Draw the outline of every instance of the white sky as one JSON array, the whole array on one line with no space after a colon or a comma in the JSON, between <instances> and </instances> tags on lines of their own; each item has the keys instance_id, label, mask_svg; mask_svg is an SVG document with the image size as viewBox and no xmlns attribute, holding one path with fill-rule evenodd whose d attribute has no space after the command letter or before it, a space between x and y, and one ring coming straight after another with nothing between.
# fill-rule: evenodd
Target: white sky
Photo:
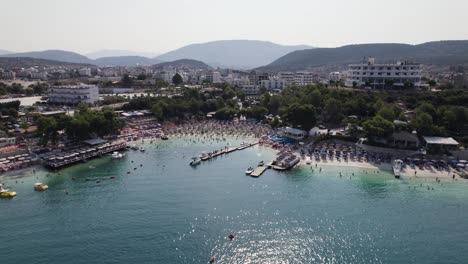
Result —
<instances>
[{"instance_id":1,"label":"white sky","mask_svg":"<svg viewBox=\"0 0 468 264\"><path fill-rule=\"evenodd\" d=\"M468 39L468 0L292 0L103 0L0 0L1 11L0 20L0 49L15 51L24 51L54 49L61 49L85 53L103 49L117 49L153 52L163 52L172 50L188 44L228 39L241 39L266 40L281 44L303 44L322 47L335 47L349 44L390 42L416 44L435 40Z\"/></svg>"}]
</instances>

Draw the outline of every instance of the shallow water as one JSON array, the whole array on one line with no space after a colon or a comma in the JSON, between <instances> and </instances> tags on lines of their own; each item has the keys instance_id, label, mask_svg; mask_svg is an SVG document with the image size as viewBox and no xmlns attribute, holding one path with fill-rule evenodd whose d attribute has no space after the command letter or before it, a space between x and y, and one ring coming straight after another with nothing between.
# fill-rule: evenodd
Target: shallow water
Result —
<instances>
[{"instance_id":1,"label":"shallow water","mask_svg":"<svg viewBox=\"0 0 468 264\"><path fill-rule=\"evenodd\" d=\"M19 194L13 200L0 200L0 253L4 263L207 263L210 256L215 256L218 263L466 263L468 259L468 228L465 223L468 216L468 184L462 181L437 183L429 180L396 180L387 172L376 173L372 170L323 166L322 173L305 166L284 173L268 170L259 178L247 177L244 172L247 167L256 165L259 160L269 161L274 155L267 149L256 147L231 153L193 168L188 165L190 158L200 153L224 146L226 142L196 143L181 139L146 144L146 152L129 151L123 160L112 160L108 157L64 169L59 172L38 172L34 175L2 181ZM45 192L34 192L32 185L38 181L48 184L51 189ZM232 242L226 237L231 233L237 234ZM240 144L239 140L228 140L231 145ZM102 180L100 184L95 183L96 178ZM86 183L85 178L94 179Z\"/></svg>"}]
</instances>

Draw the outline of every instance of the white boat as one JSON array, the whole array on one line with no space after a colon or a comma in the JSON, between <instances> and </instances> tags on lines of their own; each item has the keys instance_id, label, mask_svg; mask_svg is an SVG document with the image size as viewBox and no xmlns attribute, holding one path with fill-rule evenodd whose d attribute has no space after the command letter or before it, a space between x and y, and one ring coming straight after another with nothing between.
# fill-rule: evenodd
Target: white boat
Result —
<instances>
[{"instance_id":1,"label":"white boat","mask_svg":"<svg viewBox=\"0 0 468 264\"><path fill-rule=\"evenodd\" d=\"M145 150L144 146L143 148L142 146L140 149L141 152L144 152Z\"/></svg>"},{"instance_id":2,"label":"white boat","mask_svg":"<svg viewBox=\"0 0 468 264\"><path fill-rule=\"evenodd\" d=\"M139 149L137 145L133 144L131 147L132 150L138 150Z\"/></svg>"},{"instance_id":3,"label":"white boat","mask_svg":"<svg viewBox=\"0 0 468 264\"><path fill-rule=\"evenodd\" d=\"M260 161L258 164L258 166L264 166L264 161Z\"/></svg>"},{"instance_id":4,"label":"white boat","mask_svg":"<svg viewBox=\"0 0 468 264\"><path fill-rule=\"evenodd\" d=\"M396 178L400 178L401 174L402 164L403 166L403 161L398 159L396 160L394 160L393 169L394 175Z\"/></svg>"},{"instance_id":5,"label":"white boat","mask_svg":"<svg viewBox=\"0 0 468 264\"><path fill-rule=\"evenodd\" d=\"M251 167L250 167L246 170L245 174L246 172L246 175L249 175L255 170Z\"/></svg>"},{"instance_id":6,"label":"white boat","mask_svg":"<svg viewBox=\"0 0 468 264\"><path fill-rule=\"evenodd\" d=\"M307 165L311 164L311 159L308 155L307 157L306 155L305 162Z\"/></svg>"},{"instance_id":7,"label":"white boat","mask_svg":"<svg viewBox=\"0 0 468 264\"><path fill-rule=\"evenodd\" d=\"M190 165L193 166L195 166L201 163L201 159L197 157L193 157L191 161L190 160Z\"/></svg>"},{"instance_id":8,"label":"white boat","mask_svg":"<svg viewBox=\"0 0 468 264\"><path fill-rule=\"evenodd\" d=\"M124 157L124 155L118 152L113 152L111 155L112 158L115 159L120 159Z\"/></svg>"}]
</instances>

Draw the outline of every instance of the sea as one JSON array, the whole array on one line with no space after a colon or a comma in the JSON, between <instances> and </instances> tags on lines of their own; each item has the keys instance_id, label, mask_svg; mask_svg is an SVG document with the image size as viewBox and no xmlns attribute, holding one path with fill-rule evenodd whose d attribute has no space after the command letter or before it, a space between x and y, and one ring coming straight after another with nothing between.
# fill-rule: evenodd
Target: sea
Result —
<instances>
[{"instance_id":1,"label":"sea","mask_svg":"<svg viewBox=\"0 0 468 264\"><path fill-rule=\"evenodd\" d=\"M432 179L395 179L390 172L362 168L303 165L286 172L268 170L258 178L247 176L245 170L263 160L268 163L276 153L265 147L257 146L218 157L194 167L188 165L191 157L226 146L236 146L251 139L231 138L221 140L193 137L143 143L146 152L128 150L124 159L112 159L108 156L54 171L38 169L33 173L31 169L22 174L3 177L0 181L18 194L14 199L0 199L0 263L58 263L207 263L212 255L218 263L468 263L468 183L462 180L437 182ZM37 181L49 185L49 190L42 192L34 191L33 186ZM229 240L228 234L234 234L236 238Z\"/></svg>"}]
</instances>

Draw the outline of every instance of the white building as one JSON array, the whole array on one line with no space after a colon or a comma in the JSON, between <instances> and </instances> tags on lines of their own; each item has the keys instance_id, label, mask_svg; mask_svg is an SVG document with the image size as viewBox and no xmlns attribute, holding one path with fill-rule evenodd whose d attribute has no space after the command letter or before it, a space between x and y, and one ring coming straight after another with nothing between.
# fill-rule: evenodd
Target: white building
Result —
<instances>
[{"instance_id":1,"label":"white building","mask_svg":"<svg viewBox=\"0 0 468 264\"><path fill-rule=\"evenodd\" d=\"M230 84L236 87L241 87L247 85L251 84L250 83L250 81L248 77L249 76L242 76L241 78L237 78L233 79L231 83Z\"/></svg>"},{"instance_id":2,"label":"white building","mask_svg":"<svg viewBox=\"0 0 468 264\"><path fill-rule=\"evenodd\" d=\"M271 78L273 79L266 80L262 80L260 86L269 90L281 90L287 87L287 83L286 80L281 79L277 78Z\"/></svg>"},{"instance_id":3,"label":"white building","mask_svg":"<svg viewBox=\"0 0 468 264\"><path fill-rule=\"evenodd\" d=\"M244 85L243 87L242 85L242 90L246 96L251 96L258 95L260 88L259 86L255 85Z\"/></svg>"},{"instance_id":4,"label":"white building","mask_svg":"<svg viewBox=\"0 0 468 264\"><path fill-rule=\"evenodd\" d=\"M75 105L81 103L93 104L99 100L99 96L98 87L94 85L90 85L80 84L81 85L67 86L53 86L49 88L48 93L48 102L53 103L60 104L64 104Z\"/></svg>"},{"instance_id":5,"label":"white building","mask_svg":"<svg viewBox=\"0 0 468 264\"><path fill-rule=\"evenodd\" d=\"M12 138L3 137L5 138L0 138L0 148L1 148L8 146L15 145L16 139L15 137L10 137Z\"/></svg>"},{"instance_id":6,"label":"white building","mask_svg":"<svg viewBox=\"0 0 468 264\"><path fill-rule=\"evenodd\" d=\"M175 74L175 72L171 71L159 71L161 72L156 72L153 76L155 77L153 78L159 79L163 81L168 83L172 83L172 79Z\"/></svg>"},{"instance_id":7,"label":"white building","mask_svg":"<svg viewBox=\"0 0 468 264\"><path fill-rule=\"evenodd\" d=\"M295 81L295 73L293 72L279 72L278 74L278 78L283 80L285 81L287 85L292 85Z\"/></svg>"},{"instance_id":8,"label":"white building","mask_svg":"<svg viewBox=\"0 0 468 264\"><path fill-rule=\"evenodd\" d=\"M307 132L303 130L289 127L278 128L278 133L283 137L291 138L292 139L296 140L300 140L304 139L307 135Z\"/></svg>"},{"instance_id":9,"label":"white building","mask_svg":"<svg viewBox=\"0 0 468 264\"><path fill-rule=\"evenodd\" d=\"M47 80L47 74L44 72L31 72L30 77L30 79L37 80Z\"/></svg>"},{"instance_id":10,"label":"white building","mask_svg":"<svg viewBox=\"0 0 468 264\"><path fill-rule=\"evenodd\" d=\"M295 84L300 85L310 85L314 83L314 76L312 72L304 71L299 71L295 73Z\"/></svg>"},{"instance_id":11,"label":"white building","mask_svg":"<svg viewBox=\"0 0 468 264\"><path fill-rule=\"evenodd\" d=\"M91 68L82 68L78 70L78 74L81 76L91 76Z\"/></svg>"},{"instance_id":12,"label":"white building","mask_svg":"<svg viewBox=\"0 0 468 264\"><path fill-rule=\"evenodd\" d=\"M398 61L397 63L389 64L376 64L374 58L370 57L366 60L359 64L353 64L349 65L349 76L346 82L346 86L354 86L353 83L357 86L364 86L366 85L371 87L388 85L399 86L403 86L407 83L418 86L421 80L421 65L419 64L406 61Z\"/></svg>"},{"instance_id":13,"label":"white building","mask_svg":"<svg viewBox=\"0 0 468 264\"><path fill-rule=\"evenodd\" d=\"M329 73L329 80L332 81L339 81L341 80L341 76L340 72L333 72Z\"/></svg>"},{"instance_id":14,"label":"white building","mask_svg":"<svg viewBox=\"0 0 468 264\"><path fill-rule=\"evenodd\" d=\"M221 83L221 76L220 72L216 71L209 71L205 76L205 80L211 83Z\"/></svg>"},{"instance_id":15,"label":"white building","mask_svg":"<svg viewBox=\"0 0 468 264\"><path fill-rule=\"evenodd\" d=\"M12 71L3 71L5 72L0 72L0 79L9 80L14 80L16 77L16 73Z\"/></svg>"}]
</instances>

